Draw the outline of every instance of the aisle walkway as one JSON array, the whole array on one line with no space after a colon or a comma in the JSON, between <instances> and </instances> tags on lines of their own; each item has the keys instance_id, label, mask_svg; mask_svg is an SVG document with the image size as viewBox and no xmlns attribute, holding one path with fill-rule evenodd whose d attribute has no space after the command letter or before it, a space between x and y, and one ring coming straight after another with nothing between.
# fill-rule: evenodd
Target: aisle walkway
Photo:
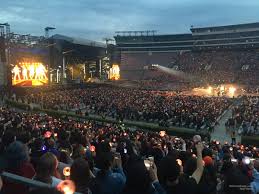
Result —
<instances>
[{"instance_id":1,"label":"aisle walkway","mask_svg":"<svg viewBox=\"0 0 259 194\"><path fill-rule=\"evenodd\" d=\"M219 125L216 126L214 131L211 135L211 138L212 140L215 139L218 141L220 141L222 143L227 142L231 143L231 139L230 134L226 134L225 124L230 117L231 117L232 113L231 108L229 108L222 117L219 121ZM236 136L236 143L241 142L241 137L237 135Z\"/></svg>"}]
</instances>

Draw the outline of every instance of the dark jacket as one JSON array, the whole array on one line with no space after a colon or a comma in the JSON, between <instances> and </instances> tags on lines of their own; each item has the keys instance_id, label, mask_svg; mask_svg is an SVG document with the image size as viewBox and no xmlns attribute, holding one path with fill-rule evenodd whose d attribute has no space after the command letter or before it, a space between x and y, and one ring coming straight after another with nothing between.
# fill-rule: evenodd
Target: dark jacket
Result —
<instances>
[{"instance_id":1,"label":"dark jacket","mask_svg":"<svg viewBox=\"0 0 259 194\"><path fill-rule=\"evenodd\" d=\"M118 168L112 171L109 171L104 174L103 175L101 171L100 170L97 174L96 178L90 184L90 190L91 190L93 194L120 194L122 191L124 187L126 181L126 177L122 169L120 168Z\"/></svg>"},{"instance_id":2,"label":"dark jacket","mask_svg":"<svg viewBox=\"0 0 259 194\"><path fill-rule=\"evenodd\" d=\"M165 190L163 188L158 181L154 182L150 185L150 186L148 190L144 193L141 191L137 191L131 188L128 189L123 191L122 194L166 194Z\"/></svg>"}]
</instances>

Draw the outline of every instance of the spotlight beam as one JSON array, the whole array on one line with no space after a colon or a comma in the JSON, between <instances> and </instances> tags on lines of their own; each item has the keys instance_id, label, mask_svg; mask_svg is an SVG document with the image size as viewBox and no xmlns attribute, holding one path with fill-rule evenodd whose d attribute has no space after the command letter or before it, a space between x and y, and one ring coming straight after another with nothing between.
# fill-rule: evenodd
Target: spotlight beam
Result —
<instances>
[{"instance_id":1,"label":"spotlight beam","mask_svg":"<svg viewBox=\"0 0 259 194\"><path fill-rule=\"evenodd\" d=\"M173 76L180 77L178 78L184 79L189 81L193 81L194 79L194 77L188 74L181 71L174 70L174 69L159 65L157 65L156 68L162 72L169 74Z\"/></svg>"}]
</instances>

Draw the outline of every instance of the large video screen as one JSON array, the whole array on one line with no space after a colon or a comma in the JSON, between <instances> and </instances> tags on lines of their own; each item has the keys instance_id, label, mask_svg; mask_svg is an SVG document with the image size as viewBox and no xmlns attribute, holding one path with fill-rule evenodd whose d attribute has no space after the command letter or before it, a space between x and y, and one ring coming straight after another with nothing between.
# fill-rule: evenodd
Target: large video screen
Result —
<instances>
[{"instance_id":1,"label":"large video screen","mask_svg":"<svg viewBox=\"0 0 259 194\"><path fill-rule=\"evenodd\" d=\"M21 62L23 63L19 63L13 66L12 71L12 85L15 86L39 86L46 85L48 82L48 74L47 69L42 63L26 62Z\"/></svg>"}]
</instances>

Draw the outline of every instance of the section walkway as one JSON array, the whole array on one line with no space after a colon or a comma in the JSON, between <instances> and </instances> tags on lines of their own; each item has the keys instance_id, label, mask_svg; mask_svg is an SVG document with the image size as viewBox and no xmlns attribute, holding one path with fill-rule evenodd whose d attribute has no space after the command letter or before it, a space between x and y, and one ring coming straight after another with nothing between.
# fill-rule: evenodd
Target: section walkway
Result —
<instances>
[{"instance_id":1,"label":"section walkway","mask_svg":"<svg viewBox=\"0 0 259 194\"><path fill-rule=\"evenodd\" d=\"M230 133L226 133L225 123L226 123L229 118L231 118L232 114L232 107L234 106L230 106L229 108L224 114L219 121L218 120L219 125L215 126L214 132L211 135L211 139L214 140L214 139L221 142L222 143L226 142L230 143L232 142L231 138ZM241 142L241 136L237 135L237 131L236 133L236 143ZM238 105L240 103L240 99L237 99L234 103L234 105Z\"/></svg>"}]
</instances>

